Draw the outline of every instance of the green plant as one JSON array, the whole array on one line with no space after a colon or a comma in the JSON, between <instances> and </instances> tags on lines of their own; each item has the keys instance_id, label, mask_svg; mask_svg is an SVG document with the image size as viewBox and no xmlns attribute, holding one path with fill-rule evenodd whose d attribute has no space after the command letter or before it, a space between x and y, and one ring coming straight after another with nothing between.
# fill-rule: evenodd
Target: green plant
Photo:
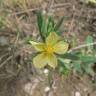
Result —
<instances>
[{"instance_id":1,"label":"green plant","mask_svg":"<svg viewBox=\"0 0 96 96\"><path fill-rule=\"evenodd\" d=\"M33 63L35 62L35 66L40 68L44 68L47 64L51 67L58 70L61 74L68 74L73 70L75 70L77 72L82 73L80 74L86 73L90 75L94 75L95 74L93 70L93 68L92 68L96 61L96 54L95 56L96 51L94 47L94 46L96 43L96 41L95 43L93 37L89 35L86 39L85 44L77 46L77 47L74 46L79 44L76 44L78 42L75 42L76 40L71 41L74 43L71 43L76 45L71 45L73 46L76 48L72 48L68 50L68 45L70 45L71 44L66 43L64 43L63 39L59 36L57 35L60 35L59 29L62 24L62 23L64 19L64 17L61 18L59 22L56 23L53 18L52 16L48 16L48 17L43 14L42 11L38 11L40 12L37 12L37 20L40 34L42 41L42 43L37 43L31 40L32 41L29 41L36 50L40 50L36 53L38 54L39 53L43 53L45 54L42 59L41 57L35 59L35 60L33 58ZM50 58L50 59L48 62L48 58L44 59L43 58L47 55L50 57L49 52L51 55L51 53L55 55L56 56L55 60L54 58ZM55 51L53 50L60 50L60 47L62 50L61 54L59 54L57 53L61 51ZM48 47L46 42L47 42L49 37L50 37L49 43L48 41ZM58 44L57 41L61 42L62 41L63 43ZM49 45L52 43L53 45L50 47ZM54 48L53 46L54 45L57 44L56 48L55 46ZM57 59L58 61L58 66L57 63ZM36 61L37 61L39 62L36 63ZM41 62L40 64L38 63Z\"/></svg>"},{"instance_id":2,"label":"green plant","mask_svg":"<svg viewBox=\"0 0 96 96\"><path fill-rule=\"evenodd\" d=\"M0 19L0 30L2 30L4 28L6 20L5 21L5 17L1 16Z\"/></svg>"},{"instance_id":3,"label":"green plant","mask_svg":"<svg viewBox=\"0 0 96 96\"><path fill-rule=\"evenodd\" d=\"M87 0L88 3L91 3L96 4L96 0Z\"/></svg>"},{"instance_id":4,"label":"green plant","mask_svg":"<svg viewBox=\"0 0 96 96\"><path fill-rule=\"evenodd\" d=\"M91 4L96 5L96 0L80 0L81 2L87 4Z\"/></svg>"},{"instance_id":5,"label":"green plant","mask_svg":"<svg viewBox=\"0 0 96 96\"><path fill-rule=\"evenodd\" d=\"M64 18L63 16L56 24L52 16L48 16L46 19L45 14L44 15L42 11L38 11L37 14L37 20L39 29L40 35L43 40L45 40L45 39L50 33L51 32L56 32L56 34L57 34L61 33L59 32L59 28L60 28L63 22Z\"/></svg>"},{"instance_id":6,"label":"green plant","mask_svg":"<svg viewBox=\"0 0 96 96\"><path fill-rule=\"evenodd\" d=\"M33 41L29 41L36 50L36 51L40 53L34 58L33 59L33 63L35 66L35 67L39 68L43 68L47 65L48 65L53 68L56 68L58 64L58 56L55 55L60 54L65 54L67 52L69 44L65 42L64 43L64 39L63 41L59 35L57 35L57 32L59 31L57 31L60 26L62 22L61 21L55 24L55 23L52 17L50 16L46 19L44 15L44 13L43 15L41 11L37 13L37 17L39 30L42 41L43 42L38 42L38 43Z\"/></svg>"},{"instance_id":7,"label":"green plant","mask_svg":"<svg viewBox=\"0 0 96 96\"><path fill-rule=\"evenodd\" d=\"M69 53L67 53L61 56L61 58L59 60L65 65L67 65L67 69L68 67L70 71L73 67L73 71L74 70L82 74L85 73L90 75L94 75L95 73L93 70L93 65L95 64L96 60L96 52L93 45L95 45L96 43L96 42L93 41L93 37L89 35L86 39L86 40L85 44L84 44L72 49L71 52L69 49ZM61 59L65 59L65 58L71 61L68 63L70 64L66 64L66 62L64 62L65 61Z\"/></svg>"}]
</instances>

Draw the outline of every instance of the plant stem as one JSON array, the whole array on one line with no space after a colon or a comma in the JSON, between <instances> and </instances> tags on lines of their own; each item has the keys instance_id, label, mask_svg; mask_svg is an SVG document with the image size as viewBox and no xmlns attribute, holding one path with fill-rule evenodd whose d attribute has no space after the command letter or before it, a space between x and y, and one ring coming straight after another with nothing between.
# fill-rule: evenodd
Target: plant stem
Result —
<instances>
[{"instance_id":1,"label":"plant stem","mask_svg":"<svg viewBox=\"0 0 96 96\"><path fill-rule=\"evenodd\" d=\"M74 48L71 49L67 52L70 53L76 50L83 48L90 46L96 45L96 42L92 42L94 43L87 44L83 44Z\"/></svg>"},{"instance_id":2,"label":"plant stem","mask_svg":"<svg viewBox=\"0 0 96 96\"><path fill-rule=\"evenodd\" d=\"M52 80L53 82L52 78L52 74L51 71L49 71L48 76L48 83L51 89L52 85Z\"/></svg>"}]
</instances>

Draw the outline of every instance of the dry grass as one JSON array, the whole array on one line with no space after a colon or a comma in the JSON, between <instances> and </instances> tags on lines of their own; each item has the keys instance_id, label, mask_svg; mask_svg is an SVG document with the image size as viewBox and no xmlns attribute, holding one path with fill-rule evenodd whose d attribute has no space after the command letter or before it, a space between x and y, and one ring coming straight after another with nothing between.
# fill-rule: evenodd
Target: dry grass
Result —
<instances>
[{"instance_id":1,"label":"dry grass","mask_svg":"<svg viewBox=\"0 0 96 96\"><path fill-rule=\"evenodd\" d=\"M36 5L37 5L43 1L44 0L2 0L1 3L5 6L12 8L15 7L15 8L18 7L21 9L23 9L23 10L28 8L29 7Z\"/></svg>"}]
</instances>

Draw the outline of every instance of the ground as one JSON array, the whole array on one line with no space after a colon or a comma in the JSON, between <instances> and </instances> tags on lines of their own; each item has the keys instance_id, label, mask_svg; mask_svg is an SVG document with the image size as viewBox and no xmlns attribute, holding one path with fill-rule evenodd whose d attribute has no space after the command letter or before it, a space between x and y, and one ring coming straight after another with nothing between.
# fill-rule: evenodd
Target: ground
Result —
<instances>
[{"instance_id":1,"label":"ground","mask_svg":"<svg viewBox=\"0 0 96 96\"><path fill-rule=\"evenodd\" d=\"M96 39L96 5L83 2L82 0L36 0L38 1L32 0L13 0L19 2L12 2L12 0L1 0L0 3L0 55L0 96L96 96L96 85L94 77L93 77L86 75L81 75L77 73L73 73L68 76L63 76L65 77L59 76L61 75L56 72L52 72L52 77L53 81L51 86L52 86L49 92L45 92L45 89L48 85L48 79L46 75L39 70L36 70L32 65L31 58L34 51L31 46L27 43L25 41L30 38L37 38L39 39L38 33L38 29L36 19L36 11L39 9L45 10L49 14L53 14L53 15L56 20L56 21L60 19L60 17L65 16L65 19L63 24L60 29L60 31L64 33L61 37L67 37L70 41L73 37L73 36L77 37L77 41L79 45L80 44L84 43L85 38L90 34L91 35ZM75 94L79 92L80 93L79 95Z\"/></svg>"}]
</instances>

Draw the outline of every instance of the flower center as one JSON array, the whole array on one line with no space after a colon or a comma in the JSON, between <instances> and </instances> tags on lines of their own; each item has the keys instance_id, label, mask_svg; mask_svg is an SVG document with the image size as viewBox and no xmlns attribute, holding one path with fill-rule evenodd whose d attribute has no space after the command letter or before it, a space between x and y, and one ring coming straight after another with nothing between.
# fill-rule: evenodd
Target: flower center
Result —
<instances>
[{"instance_id":1,"label":"flower center","mask_svg":"<svg viewBox=\"0 0 96 96\"><path fill-rule=\"evenodd\" d=\"M53 49L52 46L48 45L47 44L46 52L49 54L53 53Z\"/></svg>"}]
</instances>

